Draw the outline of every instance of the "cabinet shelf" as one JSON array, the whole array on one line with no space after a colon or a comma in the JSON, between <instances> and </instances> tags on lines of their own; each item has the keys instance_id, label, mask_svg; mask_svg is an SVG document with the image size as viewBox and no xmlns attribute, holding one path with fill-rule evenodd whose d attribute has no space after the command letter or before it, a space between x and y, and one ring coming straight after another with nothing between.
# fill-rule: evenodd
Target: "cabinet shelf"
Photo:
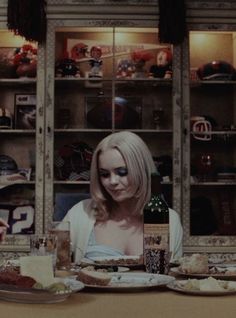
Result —
<instances>
[{"instance_id":1,"label":"cabinet shelf","mask_svg":"<svg viewBox=\"0 0 236 318\"><path fill-rule=\"evenodd\" d=\"M100 133L98 132L105 133L111 133L113 130L111 129L90 129L88 128L84 129L70 128L68 129L55 129L54 132L59 134L62 133L78 133L82 132L91 133ZM160 130L154 129L126 129L133 132L140 133L166 133L170 134L174 132L170 129L164 129ZM116 131L122 131L122 129L114 129L115 132Z\"/></svg>"},{"instance_id":2,"label":"cabinet shelf","mask_svg":"<svg viewBox=\"0 0 236 318\"><path fill-rule=\"evenodd\" d=\"M89 185L90 183L90 181L69 181L65 180L67 181L61 180L54 180L54 184L57 185L64 185L62 184L69 185L80 185L78 184L85 185ZM161 182L162 185L171 185L174 183L171 181L167 182Z\"/></svg>"},{"instance_id":3,"label":"cabinet shelf","mask_svg":"<svg viewBox=\"0 0 236 318\"><path fill-rule=\"evenodd\" d=\"M96 82L107 81L111 81L114 79L112 78L108 78L104 77L100 78L92 78L78 77L80 78L76 77L55 77L55 82L80 82L91 81Z\"/></svg>"},{"instance_id":4,"label":"cabinet shelf","mask_svg":"<svg viewBox=\"0 0 236 318\"><path fill-rule=\"evenodd\" d=\"M191 131L191 133L190 131L191 135L197 134L195 135L207 135L205 134L210 135L236 135L236 130L222 130L220 131L215 131L199 132L195 132Z\"/></svg>"},{"instance_id":5,"label":"cabinet shelf","mask_svg":"<svg viewBox=\"0 0 236 318\"><path fill-rule=\"evenodd\" d=\"M22 134L31 135L36 133L36 130L34 129L30 130L32 129L28 130L24 129L0 129L0 133L7 134Z\"/></svg>"},{"instance_id":6,"label":"cabinet shelf","mask_svg":"<svg viewBox=\"0 0 236 318\"><path fill-rule=\"evenodd\" d=\"M173 132L173 130L171 129L131 129L133 130L129 130L136 133L148 133L146 134L150 133L153 134L153 133L157 134L161 133L165 133L172 134ZM120 130L115 130L118 131Z\"/></svg>"},{"instance_id":7,"label":"cabinet shelf","mask_svg":"<svg viewBox=\"0 0 236 318\"><path fill-rule=\"evenodd\" d=\"M113 131L110 129L92 129L86 128L82 129L74 128L70 128L66 129L55 129L54 132L59 134L62 133L84 133L82 132L91 133L100 133L98 132L105 133L110 133Z\"/></svg>"},{"instance_id":8,"label":"cabinet shelf","mask_svg":"<svg viewBox=\"0 0 236 318\"><path fill-rule=\"evenodd\" d=\"M6 79L4 78L3 80L1 77L0 81L0 85L7 86L11 86L28 85L36 85L37 81L37 79L35 78L22 78Z\"/></svg>"},{"instance_id":9,"label":"cabinet shelf","mask_svg":"<svg viewBox=\"0 0 236 318\"><path fill-rule=\"evenodd\" d=\"M13 185L35 185L35 181L28 181L18 180L20 181L8 182L0 182L0 188L3 187L5 187Z\"/></svg>"},{"instance_id":10,"label":"cabinet shelf","mask_svg":"<svg viewBox=\"0 0 236 318\"><path fill-rule=\"evenodd\" d=\"M236 85L236 81L222 80L195 80L197 81L192 81L190 82L190 86L194 88L195 87L211 85L213 86L214 85Z\"/></svg>"},{"instance_id":11,"label":"cabinet shelf","mask_svg":"<svg viewBox=\"0 0 236 318\"><path fill-rule=\"evenodd\" d=\"M90 183L90 181L69 181L65 180L67 181L61 180L54 180L53 184L54 183L56 185L80 185L78 184L85 185L89 185Z\"/></svg>"},{"instance_id":12,"label":"cabinet shelf","mask_svg":"<svg viewBox=\"0 0 236 318\"><path fill-rule=\"evenodd\" d=\"M159 83L172 84L172 79L154 78L143 77L137 78L126 78L108 77L96 78L78 77L74 77L70 76L72 77L56 77L53 79L57 82L71 82L90 81L88 80L100 82L101 81L114 81L118 83L125 82L149 82L147 83L154 82ZM21 79L14 79L19 81Z\"/></svg>"},{"instance_id":13,"label":"cabinet shelf","mask_svg":"<svg viewBox=\"0 0 236 318\"><path fill-rule=\"evenodd\" d=\"M211 182L191 182L191 186L236 186L236 181L234 182L221 182L213 181Z\"/></svg>"},{"instance_id":14,"label":"cabinet shelf","mask_svg":"<svg viewBox=\"0 0 236 318\"><path fill-rule=\"evenodd\" d=\"M93 83L91 84L95 86L87 86L87 88L99 88L96 84L114 83L116 86L121 87L124 85L132 88L141 85L145 87L154 87L161 86L172 87L172 81L171 79L151 78L133 78L123 79L111 78L113 77L108 78L104 77L100 79L96 78L77 78L73 77L63 78L59 78L55 77L55 84L58 85L62 84L67 85L67 84L72 85L82 85L86 87L87 83Z\"/></svg>"},{"instance_id":15,"label":"cabinet shelf","mask_svg":"<svg viewBox=\"0 0 236 318\"><path fill-rule=\"evenodd\" d=\"M135 79L115 79L115 84L118 86L122 86L124 85L132 88L133 87L137 88L138 87L142 86L150 88L151 87L164 86L172 88L172 80L159 79L145 78L139 78Z\"/></svg>"}]
</instances>

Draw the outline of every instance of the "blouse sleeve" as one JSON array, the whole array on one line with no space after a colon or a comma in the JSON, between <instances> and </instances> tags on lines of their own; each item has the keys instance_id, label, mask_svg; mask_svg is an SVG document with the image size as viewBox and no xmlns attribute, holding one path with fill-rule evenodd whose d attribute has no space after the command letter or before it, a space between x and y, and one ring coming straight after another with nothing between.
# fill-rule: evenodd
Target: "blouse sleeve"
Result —
<instances>
[{"instance_id":1,"label":"blouse sleeve","mask_svg":"<svg viewBox=\"0 0 236 318\"><path fill-rule=\"evenodd\" d=\"M172 253L171 257L171 261L177 260L181 257L182 257L183 250L182 252L183 229L180 220L180 218L177 212L171 209L169 209L170 215L170 250Z\"/></svg>"},{"instance_id":2,"label":"blouse sleeve","mask_svg":"<svg viewBox=\"0 0 236 318\"><path fill-rule=\"evenodd\" d=\"M87 248L89 237L94 226L95 222L95 218L92 210L91 199L87 199L81 201L70 209L62 221L70 221L70 229L71 247L74 254L75 263L79 263L83 257Z\"/></svg>"}]
</instances>

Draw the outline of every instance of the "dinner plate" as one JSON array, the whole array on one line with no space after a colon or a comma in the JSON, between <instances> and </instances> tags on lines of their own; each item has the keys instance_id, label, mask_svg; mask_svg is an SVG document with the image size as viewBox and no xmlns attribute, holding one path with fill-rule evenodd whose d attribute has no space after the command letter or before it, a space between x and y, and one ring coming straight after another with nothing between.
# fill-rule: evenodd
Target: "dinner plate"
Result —
<instances>
[{"instance_id":1,"label":"dinner plate","mask_svg":"<svg viewBox=\"0 0 236 318\"><path fill-rule=\"evenodd\" d=\"M117 266L134 267L138 267L143 266L142 261L140 258L140 256L114 256L108 257L110 256L105 256L103 257L98 257L86 258L82 259L81 264L81 266L88 265L92 265L111 266Z\"/></svg>"},{"instance_id":2,"label":"dinner plate","mask_svg":"<svg viewBox=\"0 0 236 318\"><path fill-rule=\"evenodd\" d=\"M164 286L175 280L175 278L167 275L155 274L146 273L142 273L136 272L138 273L108 273L112 277L109 284L105 286L97 285L91 285L85 284L85 287L91 289L95 289L107 291L130 291L145 290L152 289L157 287Z\"/></svg>"},{"instance_id":3,"label":"dinner plate","mask_svg":"<svg viewBox=\"0 0 236 318\"><path fill-rule=\"evenodd\" d=\"M209 263L209 266L214 267L212 266L224 268L228 267L232 267L236 268L236 263Z\"/></svg>"},{"instance_id":4,"label":"dinner plate","mask_svg":"<svg viewBox=\"0 0 236 318\"><path fill-rule=\"evenodd\" d=\"M71 292L61 293L52 293L46 290L33 289L28 288L24 290L24 288L20 288L17 290L11 286L6 286L0 288L0 299L2 300L21 303L56 303L61 302L67 299L70 295L79 291L84 288L84 284L81 282L74 279L58 279L58 278L54 280L57 281L64 282L71 290Z\"/></svg>"},{"instance_id":5,"label":"dinner plate","mask_svg":"<svg viewBox=\"0 0 236 318\"><path fill-rule=\"evenodd\" d=\"M232 280L236 280L236 271L235 274L216 273L210 273L212 272L204 273L184 273L177 267L172 267L174 268L170 268L170 273L174 273L173 274L188 278L205 278L210 276L217 279Z\"/></svg>"},{"instance_id":6,"label":"dinner plate","mask_svg":"<svg viewBox=\"0 0 236 318\"><path fill-rule=\"evenodd\" d=\"M212 291L192 290L184 288L184 285L189 281L187 280L175 280L166 285L169 289L178 292L193 295L215 296L229 295L236 294L236 289L234 290L226 290L228 289L217 291Z\"/></svg>"}]
</instances>

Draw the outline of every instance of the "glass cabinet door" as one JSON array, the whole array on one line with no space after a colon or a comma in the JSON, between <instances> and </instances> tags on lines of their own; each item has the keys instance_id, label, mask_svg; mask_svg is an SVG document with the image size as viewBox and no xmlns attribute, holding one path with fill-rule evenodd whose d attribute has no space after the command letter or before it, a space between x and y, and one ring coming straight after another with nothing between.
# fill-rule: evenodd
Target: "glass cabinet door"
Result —
<instances>
[{"instance_id":1,"label":"glass cabinet door","mask_svg":"<svg viewBox=\"0 0 236 318\"><path fill-rule=\"evenodd\" d=\"M202 245L214 247L224 247L225 251L235 245L236 225L236 203L235 199L236 195L236 96L236 52L235 31L192 31L189 35L190 81L189 109L186 113L188 121L186 125L190 132L188 143L187 158L189 162L189 199L186 198L187 205L185 211L185 226L189 228L186 240L186 245Z\"/></svg>"},{"instance_id":2,"label":"glass cabinet door","mask_svg":"<svg viewBox=\"0 0 236 318\"><path fill-rule=\"evenodd\" d=\"M90 168L92 153L99 141L107 135L120 130L130 130L138 134L149 146L159 171L163 178L163 191L170 206L173 206L173 108L172 104L173 60L173 48L169 45L158 43L158 32L157 28L123 27L104 27L71 25L74 21L62 21L58 27L58 22L50 22L48 40L49 46L47 72L47 87L48 91L46 124L47 128L45 197L46 197L46 224L53 218L61 218L67 210L62 212L57 203L69 198L73 204L81 198L83 199L89 192Z\"/></svg>"},{"instance_id":3,"label":"glass cabinet door","mask_svg":"<svg viewBox=\"0 0 236 318\"><path fill-rule=\"evenodd\" d=\"M13 245L15 250L25 250L27 243L27 235L40 231L42 231L43 219L43 163L42 159L43 153L42 147L43 135L42 117L38 116L39 104L37 97L37 73L38 47L33 43L26 42L22 37L16 36L11 32L7 30L5 25L1 23L0 38L0 95L1 99L0 108L0 217L7 221L9 225L6 242L1 245L1 250L9 250ZM41 128L36 132L36 127Z\"/></svg>"}]
</instances>

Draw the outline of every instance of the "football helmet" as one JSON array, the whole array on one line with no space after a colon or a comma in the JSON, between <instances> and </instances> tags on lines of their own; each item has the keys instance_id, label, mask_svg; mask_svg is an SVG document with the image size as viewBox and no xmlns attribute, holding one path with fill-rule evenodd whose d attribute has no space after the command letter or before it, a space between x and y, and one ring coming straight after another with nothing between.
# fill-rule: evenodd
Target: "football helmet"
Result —
<instances>
[{"instance_id":1,"label":"football helmet","mask_svg":"<svg viewBox=\"0 0 236 318\"><path fill-rule=\"evenodd\" d=\"M216 60L209 63L207 63L198 68L197 73L197 74L201 80L234 80L236 77L236 71L234 67L229 63L225 61Z\"/></svg>"},{"instance_id":2,"label":"football helmet","mask_svg":"<svg viewBox=\"0 0 236 318\"><path fill-rule=\"evenodd\" d=\"M0 155L0 175L10 175L16 173L18 171L18 167L15 160L9 156L5 155Z\"/></svg>"}]
</instances>

